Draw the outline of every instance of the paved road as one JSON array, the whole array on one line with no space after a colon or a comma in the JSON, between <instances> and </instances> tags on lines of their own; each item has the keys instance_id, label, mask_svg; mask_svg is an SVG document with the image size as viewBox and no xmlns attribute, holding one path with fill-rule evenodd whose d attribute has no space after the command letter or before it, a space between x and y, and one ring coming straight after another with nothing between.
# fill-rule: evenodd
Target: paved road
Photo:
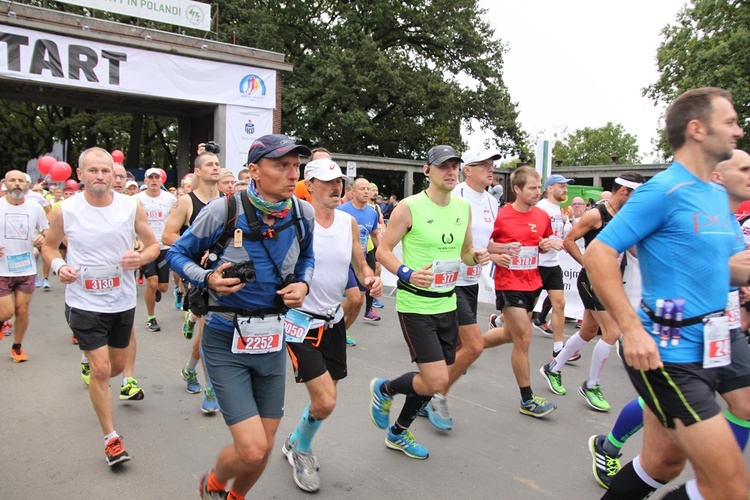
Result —
<instances>
[{"instance_id":1,"label":"paved road","mask_svg":"<svg viewBox=\"0 0 750 500\"><path fill-rule=\"evenodd\" d=\"M616 415L593 412L575 389L586 376L592 346L587 347L580 362L563 370L568 396L553 396L536 370L550 358L551 340L535 330L531 350L532 380L536 392L558 403L559 409L542 421L518 414L519 395L510 366L510 346L487 350L448 396L455 429L449 432L436 430L426 419L418 419L413 428L416 438L431 451L426 461L413 460L384 446L385 431L375 428L368 415L368 381L375 376L392 377L413 369L394 312L395 298L385 297L381 323L358 322L351 331L359 345L349 349L349 377L339 384L339 403L333 415L323 424L313 444L321 463L322 490L316 495L305 494L293 484L290 468L279 451L284 438L294 427L307 398L304 386L294 384L288 367L286 413L277 435L276 451L251 497L269 499L355 499L386 498L433 499L599 498L603 492L592 477L587 442L589 435L607 432ZM136 327L138 346L136 377L147 393L144 401L120 402L115 394L119 381L113 380L115 426L133 459L116 470L105 465L101 432L79 373L80 352L72 343L63 315L63 288L55 278L51 292L36 292L31 305L31 324L24 346L31 360L23 364L11 363L9 337L0 343L0 393L4 402L0 410L0 499L51 498L195 499L199 476L212 467L217 453L231 438L220 415L206 416L200 410L201 396L187 394L179 372L189 354L190 344L181 335L182 315L175 310L168 294L156 309L162 332L152 333L145 329L145 307L139 302ZM635 396L615 354L603 373L605 395L616 410ZM637 435L626 448L625 459L632 458L641 445ZM491 307L480 306L483 329ZM395 398L394 413L399 411L404 398ZM575 332L569 324L567 336Z\"/></svg>"}]
</instances>

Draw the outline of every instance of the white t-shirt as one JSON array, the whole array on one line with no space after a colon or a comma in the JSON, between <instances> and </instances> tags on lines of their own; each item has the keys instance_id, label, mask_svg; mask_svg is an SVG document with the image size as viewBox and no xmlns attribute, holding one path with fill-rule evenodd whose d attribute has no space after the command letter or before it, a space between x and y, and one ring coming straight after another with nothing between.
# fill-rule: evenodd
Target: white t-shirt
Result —
<instances>
[{"instance_id":1,"label":"white t-shirt","mask_svg":"<svg viewBox=\"0 0 750 500\"><path fill-rule=\"evenodd\" d=\"M161 190L157 197L150 197L145 190L132 196L140 201L146 213L149 225L153 231L154 235L162 250L168 249L171 247L162 243L162 236L167 218L172 209L177 201L176 197L170 193Z\"/></svg>"},{"instance_id":2,"label":"white t-shirt","mask_svg":"<svg viewBox=\"0 0 750 500\"><path fill-rule=\"evenodd\" d=\"M136 307L136 285L134 272L121 269L120 260L125 253L132 250L136 235L134 226L137 206L137 202L128 196L113 192L113 201L108 207L94 207L89 204L84 194L73 196L63 201L58 209L62 212L64 232L68 239L67 262L77 272L78 280L66 286L65 302L68 306L88 311L107 313L122 312Z\"/></svg>"},{"instance_id":3,"label":"white t-shirt","mask_svg":"<svg viewBox=\"0 0 750 500\"><path fill-rule=\"evenodd\" d=\"M564 223L560 206L552 203L546 199L542 199L535 205L539 208L545 211L549 215L552 227L552 234L550 237L551 240L560 240L564 239ZM539 267L554 267L560 265L558 250L550 249L548 252L539 254Z\"/></svg>"},{"instance_id":4,"label":"white t-shirt","mask_svg":"<svg viewBox=\"0 0 750 500\"><path fill-rule=\"evenodd\" d=\"M472 222L471 226L472 240L475 249L486 248L491 236L499 207L498 200L487 191L479 192L470 187L466 182L461 182L453 189L452 194L465 199L470 203ZM482 266L466 266L462 261L460 265L459 276L455 286L465 286L477 284L482 271Z\"/></svg>"},{"instance_id":5,"label":"white t-shirt","mask_svg":"<svg viewBox=\"0 0 750 500\"><path fill-rule=\"evenodd\" d=\"M305 298L301 310L306 312L324 316L337 309L334 319L334 323L339 322L345 313L340 306L348 279L349 267L352 257L352 216L345 212L338 210L334 210L334 221L330 228L324 228L315 221L313 244L315 256L315 271L311 280L309 293ZM318 319L313 319L309 328L317 328L323 325L326 321Z\"/></svg>"},{"instance_id":6,"label":"white t-shirt","mask_svg":"<svg viewBox=\"0 0 750 500\"><path fill-rule=\"evenodd\" d=\"M37 272L35 259L33 255L33 240L40 232L45 230L49 227L46 215L40 205L27 199L21 205L14 205L8 202L6 197L1 197L0 202L0 246L4 247L3 254L0 258L0 276L7 277L17 277L35 275Z\"/></svg>"},{"instance_id":7,"label":"white t-shirt","mask_svg":"<svg viewBox=\"0 0 750 500\"><path fill-rule=\"evenodd\" d=\"M43 208L44 208L50 205L49 201L42 195L36 192L29 190L25 195L26 200L31 200L39 204Z\"/></svg>"}]
</instances>

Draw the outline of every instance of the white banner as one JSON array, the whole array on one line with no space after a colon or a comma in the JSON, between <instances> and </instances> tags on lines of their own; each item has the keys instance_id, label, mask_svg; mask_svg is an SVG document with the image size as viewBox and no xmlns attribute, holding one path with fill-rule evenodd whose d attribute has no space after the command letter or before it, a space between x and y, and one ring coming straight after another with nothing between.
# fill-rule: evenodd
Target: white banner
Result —
<instances>
[{"instance_id":1,"label":"white banner","mask_svg":"<svg viewBox=\"0 0 750 500\"><path fill-rule=\"evenodd\" d=\"M38 32L9 26L0 26L0 78L10 78L104 92L124 93L204 103L220 103L255 108L274 109L276 104L276 71L269 70L113 45Z\"/></svg>"},{"instance_id":2,"label":"white banner","mask_svg":"<svg viewBox=\"0 0 750 500\"><path fill-rule=\"evenodd\" d=\"M225 148L226 154L225 158L226 163L225 167L232 171L236 176L246 162L249 148L253 141L259 137L273 133L273 111L234 106L226 106L226 143Z\"/></svg>"},{"instance_id":3,"label":"white banner","mask_svg":"<svg viewBox=\"0 0 750 500\"><path fill-rule=\"evenodd\" d=\"M177 25L208 31L211 29L211 5L188 0L60 0L61 2L89 8Z\"/></svg>"}]
</instances>

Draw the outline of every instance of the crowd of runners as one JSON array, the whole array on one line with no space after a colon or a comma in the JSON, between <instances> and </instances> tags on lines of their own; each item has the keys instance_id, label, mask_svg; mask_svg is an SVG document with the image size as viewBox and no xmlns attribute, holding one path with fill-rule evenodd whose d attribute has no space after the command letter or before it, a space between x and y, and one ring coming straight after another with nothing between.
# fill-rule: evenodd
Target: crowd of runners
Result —
<instances>
[{"instance_id":1,"label":"crowd of runners","mask_svg":"<svg viewBox=\"0 0 750 500\"><path fill-rule=\"evenodd\" d=\"M520 414L542 419L558 407L533 388L529 354L532 326L553 337L550 361L537 369L547 387L554 395L564 396L563 367L582 358L579 351L600 333L591 354L588 375L576 389L594 411L610 412L599 378L613 348L618 350L638 396L622 409L610 433L589 438L593 475L610 499L643 498L678 476L689 459L696 475L664 498L747 498L750 481L742 455L750 434L750 352L744 333L750 325L748 285L750 257L736 211L750 196L750 155L735 148L741 133L729 93L714 87L683 93L666 111L666 134L674 150L674 164L647 182L635 171L622 171L596 205L575 197L564 210L570 179L556 174L543 179L532 167L519 167L510 175L511 202L507 204L493 177L494 162L502 156L494 150L458 151L444 144L429 149L423 171L429 187L399 202L379 203L377 187L364 178L349 179L324 148L311 150L280 134L262 136L251 145L246 165L236 178L220 165L217 154L199 147L192 172L173 190L164 189L161 170L147 169L142 190L104 148L83 150L76 165L81 188L50 188L48 196L20 170L6 173L0 203L0 318L5 336L12 336L11 360L20 364L30 359L23 346L33 291L57 286L51 272L65 285L65 319L82 354L81 375L103 433L107 465L112 466L131 460L113 421L110 378L118 379L119 399L137 401L147 396L136 380L136 321L143 321L149 331L160 331L154 306L173 290L174 306L184 317L182 333L192 343L181 372L187 393L202 394L201 411L222 414L233 438L199 482L201 498L243 499L265 470L285 407L286 358L291 360L295 381L307 387L308 401L286 401L300 415L296 426L279 447L291 466L294 483L307 493L320 490L319 459L312 451L315 434L337 405L337 382L347 376L347 347L357 345L349 330L357 320L379 322L382 267L397 278L396 314L415 371L370 380L370 420L385 433L385 446L418 460L430 454L409 429L419 415L444 431L454 427L446 394L485 349L511 343L511 364L518 387L517 403ZM579 331L565 341L565 288L559 253L566 252L582 266L577 286L585 310ZM480 281L487 265L492 269L498 314L491 314L488 331L477 320ZM626 265L639 269L643 283L640 308L632 308L621 279ZM645 430L641 453L625 466L620 463L622 445L643 426ZM547 291L548 303L531 318L541 290ZM405 396L397 416L390 418L395 396ZM143 286L144 307L136 307L138 284ZM724 413L716 401L716 391L728 402Z\"/></svg>"}]
</instances>

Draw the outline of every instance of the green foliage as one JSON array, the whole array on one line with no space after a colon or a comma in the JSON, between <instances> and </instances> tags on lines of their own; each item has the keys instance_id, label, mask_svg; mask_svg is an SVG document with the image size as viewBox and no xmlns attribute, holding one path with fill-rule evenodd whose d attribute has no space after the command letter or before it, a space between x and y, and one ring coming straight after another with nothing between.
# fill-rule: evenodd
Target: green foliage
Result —
<instances>
[{"instance_id":1,"label":"green foliage","mask_svg":"<svg viewBox=\"0 0 750 500\"><path fill-rule=\"evenodd\" d=\"M749 144L750 122L746 121L750 113L750 34L750 3L739 0L694 0L677 15L675 23L662 29L663 40L656 57L660 76L658 80L644 90L644 94L659 104L668 104L682 93L692 88L711 86L721 87L732 92L736 110L742 119L740 125L746 133L738 146L746 150ZM671 156L671 149L665 140L659 140L658 147L666 156Z\"/></svg>"},{"instance_id":2,"label":"green foliage","mask_svg":"<svg viewBox=\"0 0 750 500\"><path fill-rule=\"evenodd\" d=\"M555 144L553 150L553 156L555 160L560 160L564 166L603 165L611 163L611 155L616 154L618 164L631 164L641 162L638 152L637 137L626 132L622 124L613 125L610 121L604 126L596 128L588 127L576 130L569 134L565 133Z\"/></svg>"}]
</instances>

